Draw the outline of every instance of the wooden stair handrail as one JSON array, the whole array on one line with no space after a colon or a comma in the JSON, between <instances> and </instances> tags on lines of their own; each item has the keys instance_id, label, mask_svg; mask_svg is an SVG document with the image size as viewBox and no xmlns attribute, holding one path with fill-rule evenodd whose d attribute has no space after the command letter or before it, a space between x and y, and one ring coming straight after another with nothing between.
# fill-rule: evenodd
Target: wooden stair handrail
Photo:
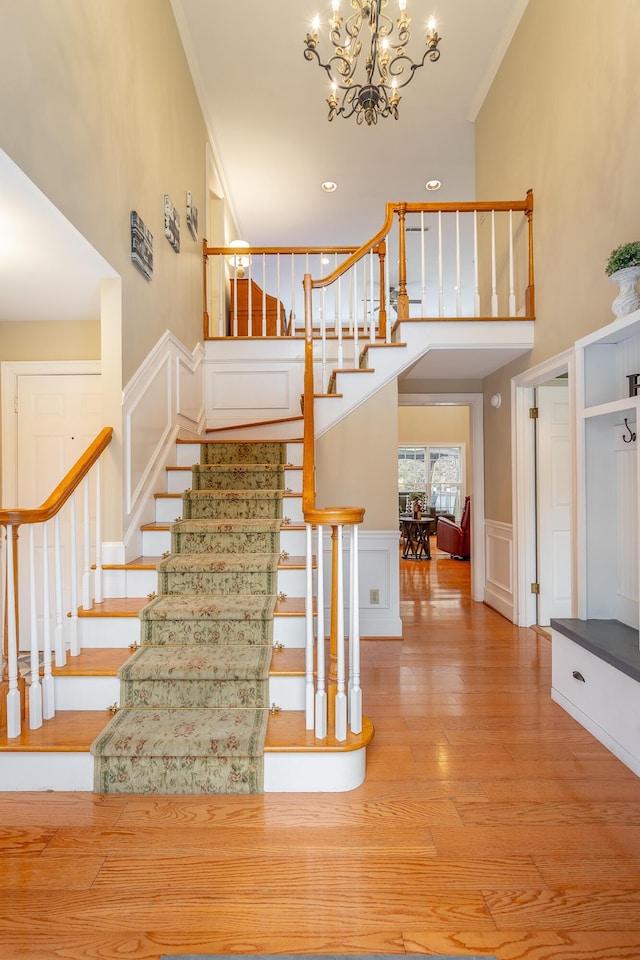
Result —
<instances>
[{"instance_id":1,"label":"wooden stair handrail","mask_svg":"<svg viewBox=\"0 0 640 960\"><path fill-rule=\"evenodd\" d=\"M26 508L0 509L0 525L6 526L11 525L15 526L45 522L55 516L89 472L111 441L113 433L113 427L105 427L71 468L47 499L38 508Z\"/></svg>"}]
</instances>

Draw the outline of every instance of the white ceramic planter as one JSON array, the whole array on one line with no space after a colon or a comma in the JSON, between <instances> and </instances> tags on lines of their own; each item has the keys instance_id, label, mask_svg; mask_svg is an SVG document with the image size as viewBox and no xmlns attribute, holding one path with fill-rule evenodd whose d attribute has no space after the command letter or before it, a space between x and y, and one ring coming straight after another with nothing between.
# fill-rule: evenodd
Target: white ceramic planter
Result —
<instances>
[{"instance_id":1,"label":"white ceramic planter","mask_svg":"<svg viewBox=\"0 0 640 960\"><path fill-rule=\"evenodd\" d=\"M634 311L640 308L640 293L637 285L640 278L640 266L630 266L619 270L612 274L610 279L619 285L619 293L614 300L612 304L612 311L617 318L625 316Z\"/></svg>"}]
</instances>

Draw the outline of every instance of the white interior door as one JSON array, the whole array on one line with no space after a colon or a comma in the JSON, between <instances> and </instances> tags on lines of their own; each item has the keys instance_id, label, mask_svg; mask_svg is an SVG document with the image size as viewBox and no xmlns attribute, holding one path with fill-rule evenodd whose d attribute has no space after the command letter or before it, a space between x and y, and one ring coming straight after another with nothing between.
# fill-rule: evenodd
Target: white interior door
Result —
<instances>
[{"instance_id":1,"label":"white interior door","mask_svg":"<svg viewBox=\"0 0 640 960\"><path fill-rule=\"evenodd\" d=\"M38 507L44 502L102 428L101 376L90 374L66 375L20 375L16 379L16 413L17 417L16 484L17 506L21 508ZM21 647L26 647L30 626L30 599L28 590L21 588L19 616ZM24 586L31 581L27 529L20 532L19 582ZM60 522L60 534L63 565L68 569L70 537L69 509L65 508ZM36 582L40 583L42 576L42 530L34 530ZM83 485L76 490L76 513L80 521L84 507ZM49 534L49 569L52 577L54 536L51 528ZM69 589L65 588L63 597L64 611L68 611L70 602ZM90 499L92 515L94 511L94 496ZM43 611L38 609L38 619L41 624ZM38 632L41 639L42 631L39 626ZM83 573L79 564L78 575Z\"/></svg>"},{"instance_id":2,"label":"white interior door","mask_svg":"<svg viewBox=\"0 0 640 960\"><path fill-rule=\"evenodd\" d=\"M537 502L538 582L540 586L537 621L539 625L549 625L551 618L571 617L572 608L572 567L570 526L571 494L569 399L568 383L557 380L553 385L544 385L537 388L538 415L536 437L537 483Z\"/></svg>"}]
</instances>

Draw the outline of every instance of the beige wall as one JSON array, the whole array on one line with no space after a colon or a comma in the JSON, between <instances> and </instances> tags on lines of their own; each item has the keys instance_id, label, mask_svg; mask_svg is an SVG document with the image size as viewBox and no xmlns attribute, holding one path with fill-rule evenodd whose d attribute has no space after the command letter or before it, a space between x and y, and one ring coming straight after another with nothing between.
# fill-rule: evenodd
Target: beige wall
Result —
<instances>
[{"instance_id":1,"label":"beige wall","mask_svg":"<svg viewBox=\"0 0 640 960\"><path fill-rule=\"evenodd\" d=\"M636 0L616 0L605 7L595 0L531 0L476 122L476 182L478 199L507 199L533 188L535 205L534 225L536 300L536 342L531 354L485 380L485 456L486 516L495 521L511 522L510 377L561 352L581 336L613 320L611 305L616 290L603 271L610 250L620 243L640 238L640 192L638 185L640 146L640 110L638 106L638 38L640 34L640 3ZM488 406L489 396L500 391L504 403L498 412Z\"/></svg>"},{"instance_id":2,"label":"beige wall","mask_svg":"<svg viewBox=\"0 0 640 960\"><path fill-rule=\"evenodd\" d=\"M200 213L202 238L205 209L205 149L207 134L168 0L0 0L0 146L122 277L122 380L125 384L167 328L190 350L202 336L201 241L193 242L186 227L185 196L189 189ZM136 209L154 236L154 277L148 283L130 262L129 216ZM164 195L169 193L181 216L181 253L174 253L164 236Z\"/></svg>"},{"instance_id":3,"label":"beige wall","mask_svg":"<svg viewBox=\"0 0 640 960\"><path fill-rule=\"evenodd\" d=\"M397 452L398 440L397 387L393 380L317 441L317 502L319 506L365 506L363 529L376 530L397 530L398 520L397 497Z\"/></svg>"},{"instance_id":4,"label":"beige wall","mask_svg":"<svg viewBox=\"0 0 640 960\"><path fill-rule=\"evenodd\" d=\"M101 354L100 341L101 331L99 321L49 322L0 322L0 361L25 361L99 359Z\"/></svg>"}]
</instances>

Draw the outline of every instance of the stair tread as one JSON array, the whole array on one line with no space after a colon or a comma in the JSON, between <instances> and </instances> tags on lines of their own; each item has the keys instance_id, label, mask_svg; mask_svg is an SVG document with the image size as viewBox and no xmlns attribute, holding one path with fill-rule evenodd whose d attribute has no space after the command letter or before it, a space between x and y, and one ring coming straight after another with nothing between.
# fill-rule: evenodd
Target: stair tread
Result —
<instances>
[{"instance_id":1,"label":"stair tread","mask_svg":"<svg viewBox=\"0 0 640 960\"><path fill-rule=\"evenodd\" d=\"M76 677L89 677L116 676L118 669L138 650L147 645L140 645L133 649L129 647L113 648L86 648L77 656L68 658L66 666L60 667L52 667L53 676ZM303 648L274 648L270 674L280 676L303 676L305 672L305 652Z\"/></svg>"},{"instance_id":2,"label":"stair tread","mask_svg":"<svg viewBox=\"0 0 640 960\"><path fill-rule=\"evenodd\" d=\"M314 731L305 729L305 716L303 711L282 711L278 713L269 715L265 745L265 752L345 752L361 749L371 742L374 732L373 724L367 717L363 717L362 734L353 734L348 731L346 741L337 741L332 734L328 734L325 740L320 741L316 740Z\"/></svg>"},{"instance_id":3,"label":"stair tread","mask_svg":"<svg viewBox=\"0 0 640 960\"><path fill-rule=\"evenodd\" d=\"M30 730L27 723L23 724L21 733L18 737L9 739L5 734L0 735L0 752L88 752L90 745L108 723L112 716L109 710L72 710L70 711L58 711L54 717L44 722L42 726L35 730Z\"/></svg>"},{"instance_id":4,"label":"stair tread","mask_svg":"<svg viewBox=\"0 0 640 960\"><path fill-rule=\"evenodd\" d=\"M85 648L76 656L68 657L66 665L62 667L52 666L52 675L57 676L71 677L76 676L88 677L105 676L115 676L119 668L132 654L132 649L128 647L97 648Z\"/></svg>"},{"instance_id":5,"label":"stair tread","mask_svg":"<svg viewBox=\"0 0 640 960\"><path fill-rule=\"evenodd\" d=\"M126 598L109 598L99 603L93 603L89 609L79 608L77 617L138 617L140 610L149 603L149 596L144 597ZM289 597L277 600L273 616L303 616L305 612L305 599L301 597Z\"/></svg>"},{"instance_id":6,"label":"stair tread","mask_svg":"<svg viewBox=\"0 0 640 960\"><path fill-rule=\"evenodd\" d=\"M88 752L91 745L113 716L109 710L72 710L59 712L35 731L24 724L20 736L10 739L4 734L0 735L0 753L37 752ZM368 744L373 736L373 725L367 717L363 717L363 732L357 735L348 732L345 742L336 741L330 734L324 741L316 741L313 731L305 730L305 716L303 711L283 711L269 716L265 746L265 752L339 752L360 749Z\"/></svg>"}]
</instances>

